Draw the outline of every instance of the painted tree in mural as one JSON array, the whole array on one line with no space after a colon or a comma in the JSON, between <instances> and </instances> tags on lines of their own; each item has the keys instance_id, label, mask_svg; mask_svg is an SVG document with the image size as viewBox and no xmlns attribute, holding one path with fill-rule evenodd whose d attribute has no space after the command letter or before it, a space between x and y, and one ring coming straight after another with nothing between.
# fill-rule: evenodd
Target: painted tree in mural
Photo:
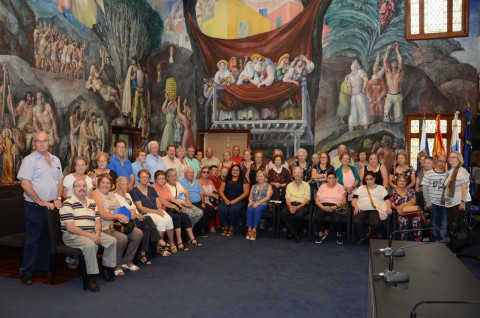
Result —
<instances>
[{"instance_id":1,"label":"painted tree in mural","mask_svg":"<svg viewBox=\"0 0 480 318\"><path fill-rule=\"evenodd\" d=\"M404 27L405 17L404 2L399 0L395 9L388 18L382 20L379 11L379 3L375 1L341 0L343 1L334 1L330 7L325 17L325 22L331 30L325 39L327 44L324 50L324 58L339 56L353 57L359 60L364 67L364 69L368 69L374 62L379 50L382 57L387 48L395 42L399 43L400 51L405 58L410 59L409 51L414 50L417 46L414 42L405 40Z\"/></svg>"},{"instance_id":2,"label":"painted tree in mural","mask_svg":"<svg viewBox=\"0 0 480 318\"><path fill-rule=\"evenodd\" d=\"M164 25L162 20L157 11L152 9L146 0L103 0L104 8L102 8L97 4L97 9L96 22L93 26L92 29L99 38L105 47L116 73L118 83L123 81L131 61L131 57L136 55L139 61L147 59L160 46Z\"/></svg>"}]
</instances>

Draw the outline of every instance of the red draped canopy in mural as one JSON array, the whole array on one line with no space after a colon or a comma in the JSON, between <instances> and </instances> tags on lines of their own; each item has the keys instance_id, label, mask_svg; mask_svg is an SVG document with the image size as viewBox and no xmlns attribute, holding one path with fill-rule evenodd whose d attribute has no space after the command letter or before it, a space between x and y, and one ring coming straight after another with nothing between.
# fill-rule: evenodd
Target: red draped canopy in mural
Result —
<instances>
[{"instance_id":1,"label":"red draped canopy in mural","mask_svg":"<svg viewBox=\"0 0 480 318\"><path fill-rule=\"evenodd\" d=\"M288 23L274 30L267 32L239 39L220 39L211 37L204 34L200 31L189 14L188 20L192 33L203 55L206 69L208 73L212 76L217 72L217 62L223 59L228 60L233 56L237 57L250 56L256 53L270 58L275 64L281 56L286 53L290 54L292 60L297 55L302 54L312 60L312 37L314 25L319 6L322 0L313 0L309 5Z\"/></svg>"},{"instance_id":2,"label":"red draped canopy in mural","mask_svg":"<svg viewBox=\"0 0 480 318\"><path fill-rule=\"evenodd\" d=\"M259 88L251 83L240 85L221 85L230 95L234 96L236 100L251 104L271 104L277 101L283 101L287 99L298 92L299 86L293 83L275 82L270 87L262 86Z\"/></svg>"}]
</instances>

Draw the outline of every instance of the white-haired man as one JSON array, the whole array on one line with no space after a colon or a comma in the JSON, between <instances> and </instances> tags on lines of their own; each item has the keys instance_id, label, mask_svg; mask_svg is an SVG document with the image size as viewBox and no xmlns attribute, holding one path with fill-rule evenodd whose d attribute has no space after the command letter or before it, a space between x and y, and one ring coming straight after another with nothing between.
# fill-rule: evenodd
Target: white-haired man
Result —
<instances>
[{"instance_id":1,"label":"white-haired man","mask_svg":"<svg viewBox=\"0 0 480 318\"><path fill-rule=\"evenodd\" d=\"M159 146L157 141L150 141L147 146L149 154L148 152L146 160L144 167L150 171L151 177L150 182L154 184L154 178L155 172L159 170L166 171L163 159L162 158L158 153L159 151Z\"/></svg>"}]
</instances>

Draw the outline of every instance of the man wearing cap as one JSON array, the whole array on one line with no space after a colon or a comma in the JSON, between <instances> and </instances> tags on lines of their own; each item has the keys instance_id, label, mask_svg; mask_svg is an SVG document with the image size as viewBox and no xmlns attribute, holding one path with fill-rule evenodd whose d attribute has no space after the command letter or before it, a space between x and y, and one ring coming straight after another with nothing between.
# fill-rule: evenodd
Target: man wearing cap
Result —
<instances>
[{"instance_id":1,"label":"man wearing cap","mask_svg":"<svg viewBox=\"0 0 480 318\"><path fill-rule=\"evenodd\" d=\"M276 81L281 82L282 82L286 72L287 72L289 65L289 53L282 55L278 61L276 70L275 79Z\"/></svg>"}]
</instances>

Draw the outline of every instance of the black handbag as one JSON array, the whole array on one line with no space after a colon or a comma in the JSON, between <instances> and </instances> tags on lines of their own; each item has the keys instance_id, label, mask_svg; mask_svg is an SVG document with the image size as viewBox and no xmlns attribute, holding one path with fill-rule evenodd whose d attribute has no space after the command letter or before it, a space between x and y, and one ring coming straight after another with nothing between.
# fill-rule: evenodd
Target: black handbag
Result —
<instances>
[{"instance_id":1,"label":"black handbag","mask_svg":"<svg viewBox=\"0 0 480 318\"><path fill-rule=\"evenodd\" d=\"M465 211L459 211L456 219L452 226L452 228L449 234L450 238L450 247L454 250L462 249L463 248L472 246L476 244L476 239L475 234L469 226L465 215Z\"/></svg>"},{"instance_id":2,"label":"black handbag","mask_svg":"<svg viewBox=\"0 0 480 318\"><path fill-rule=\"evenodd\" d=\"M219 206L217 205L221 202L213 196L210 196L209 199L209 203L214 207ZM215 191L211 192L214 194L218 194L219 193Z\"/></svg>"},{"instance_id":3,"label":"black handbag","mask_svg":"<svg viewBox=\"0 0 480 318\"><path fill-rule=\"evenodd\" d=\"M135 226L135 224L134 220L131 220L127 223L122 223L118 221L116 221L109 225L109 229L113 232L119 232L127 235L130 234Z\"/></svg>"},{"instance_id":4,"label":"black handbag","mask_svg":"<svg viewBox=\"0 0 480 318\"><path fill-rule=\"evenodd\" d=\"M340 215L343 216L347 216L349 212L349 208L348 204L344 204L337 208L335 212Z\"/></svg>"}]
</instances>

